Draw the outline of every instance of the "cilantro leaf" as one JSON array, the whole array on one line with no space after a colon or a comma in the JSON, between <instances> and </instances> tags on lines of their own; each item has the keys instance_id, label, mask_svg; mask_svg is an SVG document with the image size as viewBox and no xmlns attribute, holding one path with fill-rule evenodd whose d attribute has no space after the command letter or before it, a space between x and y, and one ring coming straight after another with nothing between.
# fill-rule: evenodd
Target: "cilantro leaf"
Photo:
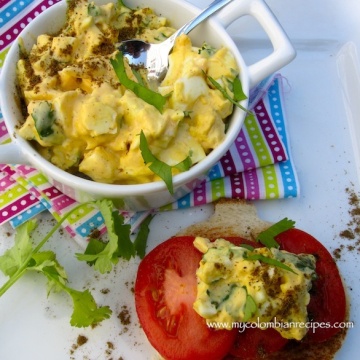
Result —
<instances>
[{"instance_id":1,"label":"cilantro leaf","mask_svg":"<svg viewBox=\"0 0 360 360\"><path fill-rule=\"evenodd\" d=\"M36 271L41 272L48 278L48 285L47 283L48 291L48 296L51 291L57 292L61 291L61 287L59 287L58 283L65 285L67 279L67 275L63 267L59 264L53 251L44 251L33 254L28 270ZM58 282L51 281L51 278L56 278Z\"/></svg>"},{"instance_id":2,"label":"cilantro leaf","mask_svg":"<svg viewBox=\"0 0 360 360\"><path fill-rule=\"evenodd\" d=\"M220 91L222 95L234 105L245 111L246 111L249 115L253 113L250 112L239 103L239 101L247 99L247 97L243 91L240 79L237 76L234 80L232 84L234 93L234 98L231 97L228 93L225 88L220 85L215 79L205 73L204 73L210 82L216 89Z\"/></svg>"},{"instance_id":3,"label":"cilantro leaf","mask_svg":"<svg viewBox=\"0 0 360 360\"><path fill-rule=\"evenodd\" d=\"M280 261L265 256L261 254L252 254L244 253L244 258L248 260L259 261L266 263L270 265L278 267L296 274L296 272L290 267L284 264Z\"/></svg>"},{"instance_id":4,"label":"cilantro leaf","mask_svg":"<svg viewBox=\"0 0 360 360\"><path fill-rule=\"evenodd\" d=\"M92 3L91 3L89 4L88 5L88 15L92 17L95 17L100 15L101 11L100 7Z\"/></svg>"},{"instance_id":5,"label":"cilantro leaf","mask_svg":"<svg viewBox=\"0 0 360 360\"><path fill-rule=\"evenodd\" d=\"M275 248L279 248L279 244L276 242L275 237L281 233L289 229L294 228L295 222L286 218L285 218L274 224L264 231L259 234L256 239L258 241L268 248L274 247Z\"/></svg>"},{"instance_id":6,"label":"cilantro leaf","mask_svg":"<svg viewBox=\"0 0 360 360\"><path fill-rule=\"evenodd\" d=\"M80 207L85 204L79 204L64 216L57 223L35 247L32 243L31 234L36 226L36 220L30 220L19 227L16 234L13 247L7 250L0 258L0 270L10 278L0 288L0 297L27 271L34 271L47 277L47 293L65 291L73 300L73 311L70 322L72 326L84 327L98 323L103 320L109 318L112 312L108 306L98 306L89 290L81 291L73 289L67 285L67 274L56 258L56 254L52 251L39 251L43 246L58 229L64 221ZM126 225L123 218L114 208L113 203L109 200L102 200L95 203L99 206L108 230L110 239L108 243L103 243L97 239L92 239L87 249L89 254L78 254L79 257L83 256L87 261L91 261L99 271L105 272L112 268L112 264L117 262L119 256L129 259L136 254L143 256L146 246L146 240L148 233L148 226L152 216L142 224L137 238L133 244L130 238L130 225Z\"/></svg>"},{"instance_id":7,"label":"cilantro leaf","mask_svg":"<svg viewBox=\"0 0 360 360\"><path fill-rule=\"evenodd\" d=\"M131 224L125 224L124 217L120 214L118 210L114 210L114 206L111 200L105 200L107 199L96 202L104 219L109 238L109 242L105 243L97 239L91 239L88 244L87 248L83 254L77 253L76 256L78 260L85 261L90 265L94 265L95 270L104 273L108 272L112 270L113 265L117 263L120 257L128 260L138 254L140 257L145 251L147 238L149 233L148 226L152 218L152 217L146 219L141 225L138 236L133 243L131 239Z\"/></svg>"},{"instance_id":8,"label":"cilantro leaf","mask_svg":"<svg viewBox=\"0 0 360 360\"><path fill-rule=\"evenodd\" d=\"M113 203L109 200L104 199L104 200L95 201L104 219L105 225L108 232L109 240L100 252L94 254L90 254L86 252L86 250L84 254L77 253L76 256L79 261L94 262L94 268L100 272L105 273L111 271L114 263L115 265L118 261L118 257L115 255L118 250L118 237L115 231L115 228L113 214Z\"/></svg>"},{"instance_id":9,"label":"cilantro leaf","mask_svg":"<svg viewBox=\"0 0 360 360\"><path fill-rule=\"evenodd\" d=\"M246 244L240 244L239 247L244 248L248 250L253 251L254 249L254 247L250 245Z\"/></svg>"},{"instance_id":10,"label":"cilantro leaf","mask_svg":"<svg viewBox=\"0 0 360 360\"><path fill-rule=\"evenodd\" d=\"M128 8L124 3L122 0L117 0L117 5L120 7L124 7Z\"/></svg>"},{"instance_id":11,"label":"cilantro leaf","mask_svg":"<svg viewBox=\"0 0 360 360\"><path fill-rule=\"evenodd\" d=\"M131 224L124 224L124 217L117 211L113 211L114 226L114 230L118 237L118 248L116 254L119 257L126 258L124 259L128 260L135 255L135 249L132 242L130 238L131 228Z\"/></svg>"},{"instance_id":12,"label":"cilantro leaf","mask_svg":"<svg viewBox=\"0 0 360 360\"><path fill-rule=\"evenodd\" d=\"M37 225L36 220L29 220L18 228L17 233L16 231L14 246L6 251L0 258L0 270L7 276L13 276L21 267L25 261L28 261L32 250L32 244L30 238L30 233L35 229Z\"/></svg>"},{"instance_id":13,"label":"cilantro leaf","mask_svg":"<svg viewBox=\"0 0 360 360\"><path fill-rule=\"evenodd\" d=\"M137 81L140 85L145 86L145 84L143 78L142 79L140 72L133 68L131 68L132 72L134 75Z\"/></svg>"},{"instance_id":14,"label":"cilantro leaf","mask_svg":"<svg viewBox=\"0 0 360 360\"><path fill-rule=\"evenodd\" d=\"M134 248L136 253L141 259L145 256L147 241L148 235L150 230L149 229L149 225L152 219L153 219L153 215L148 215L141 225L137 235L134 241Z\"/></svg>"},{"instance_id":15,"label":"cilantro leaf","mask_svg":"<svg viewBox=\"0 0 360 360\"><path fill-rule=\"evenodd\" d=\"M244 92L242 86L241 82L239 77L235 77L232 84L233 86L234 100L237 101L241 101L247 99L247 97Z\"/></svg>"},{"instance_id":16,"label":"cilantro leaf","mask_svg":"<svg viewBox=\"0 0 360 360\"><path fill-rule=\"evenodd\" d=\"M112 312L110 308L107 306L98 307L91 293L88 289L84 291L78 291L66 285L67 276L64 270L56 260L54 252L47 252L40 254L40 258L46 261L38 262L37 264L33 269L39 271L41 267L42 273L48 278L48 294L50 290L57 291L64 291L72 298L73 306L73 310L70 321L70 325L77 327L85 327L96 324L104 320L109 318ZM47 259L43 256L47 255L53 258L53 260Z\"/></svg>"},{"instance_id":17,"label":"cilantro leaf","mask_svg":"<svg viewBox=\"0 0 360 360\"><path fill-rule=\"evenodd\" d=\"M38 105L34 110L31 115L34 120L36 130L41 138L47 137L55 133L52 127L55 121L55 113L51 105L48 101L41 101Z\"/></svg>"},{"instance_id":18,"label":"cilantro leaf","mask_svg":"<svg viewBox=\"0 0 360 360\"><path fill-rule=\"evenodd\" d=\"M92 295L88 289L82 292L70 288L65 286L64 289L71 297L73 302L74 310L71 317L70 324L77 327L86 327L100 322L105 319L109 318L112 312L110 308L107 306L98 307Z\"/></svg>"},{"instance_id":19,"label":"cilantro leaf","mask_svg":"<svg viewBox=\"0 0 360 360\"><path fill-rule=\"evenodd\" d=\"M180 171L186 171L191 167L192 163L190 156L186 157L184 160L173 166L168 165L155 157L152 153L149 147L147 140L143 131L141 131L140 136L140 147L141 153L145 163L149 165L150 170L155 174L159 176L165 183L167 187L170 194L174 194L173 184L172 179L172 168L176 168Z\"/></svg>"},{"instance_id":20,"label":"cilantro leaf","mask_svg":"<svg viewBox=\"0 0 360 360\"><path fill-rule=\"evenodd\" d=\"M115 59L110 59L111 63L118 78L121 84L136 94L140 98L149 104L152 105L161 112L163 111L163 108L166 103L167 98L156 92L151 90L148 88L132 80L127 76L124 64L124 60L122 52L117 52Z\"/></svg>"},{"instance_id":21,"label":"cilantro leaf","mask_svg":"<svg viewBox=\"0 0 360 360\"><path fill-rule=\"evenodd\" d=\"M105 249L106 245L106 243L98 239L90 239L86 248L84 254L89 255L94 255L94 258L91 260L85 260L84 258L84 261L87 261L88 265L94 265L96 261L97 257L96 255L100 253ZM78 259L79 260L80 260L78 255L76 255Z\"/></svg>"},{"instance_id":22,"label":"cilantro leaf","mask_svg":"<svg viewBox=\"0 0 360 360\"><path fill-rule=\"evenodd\" d=\"M257 306L255 301L253 297L252 296L248 294L247 289L244 285L243 289L244 288L246 292L246 300L244 308L244 316L243 321L246 322L254 315L257 310Z\"/></svg>"},{"instance_id":23,"label":"cilantro leaf","mask_svg":"<svg viewBox=\"0 0 360 360\"><path fill-rule=\"evenodd\" d=\"M42 247L66 219L69 216L78 209L79 205L63 217L34 248L31 239L31 234L36 226L36 220L30 220L19 227L16 234L13 247L5 252L0 258L0 270L10 277L7 282L0 288L0 297L27 271L33 271L42 274L48 279L47 288L48 296L51 291L66 291L72 298L74 307L70 323L74 326L82 327L92 325L110 317L112 311L107 307L98 307L91 293L87 290L83 292L78 291L71 288L66 285L67 279L67 275L63 267L59 264L53 251L39 251Z\"/></svg>"}]
</instances>

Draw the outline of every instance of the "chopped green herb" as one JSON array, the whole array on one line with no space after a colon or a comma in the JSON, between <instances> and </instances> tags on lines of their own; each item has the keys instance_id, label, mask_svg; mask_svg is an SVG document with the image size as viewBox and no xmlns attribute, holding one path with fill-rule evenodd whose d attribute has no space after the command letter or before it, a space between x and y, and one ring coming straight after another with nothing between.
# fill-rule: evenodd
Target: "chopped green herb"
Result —
<instances>
[{"instance_id":1,"label":"chopped green herb","mask_svg":"<svg viewBox=\"0 0 360 360\"><path fill-rule=\"evenodd\" d=\"M136 237L134 241L134 246L136 254L142 259L145 255L146 251L147 239L150 231L149 226L150 223L153 218L153 215L148 215L147 217L142 223L140 227Z\"/></svg>"},{"instance_id":2,"label":"chopped green herb","mask_svg":"<svg viewBox=\"0 0 360 360\"><path fill-rule=\"evenodd\" d=\"M279 248L279 244L276 242L275 237L281 233L292 228L294 228L295 222L286 218L285 218L274 224L264 231L260 233L256 239L258 241L268 248L274 247L275 248Z\"/></svg>"},{"instance_id":3,"label":"chopped green herb","mask_svg":"<svg viewBox=\"0 0 360 360\"><path fill-rule=\"evenodd\" d=\"M247 99L247 97L243 91L241 82L239 78L237 77L233 80L232 85L233 90L234 94L234 98L231 97L228 93L225 88L220 85L217 81L210 76L208 76L205 72L205 74L207 78L214 87L221 92L224 97L236 106L250 114L252 114L240 104L239 105L239 101L241 101Z\"/></svg>"},{"instance_id":4,"label":"chopped green herb","mask_svg":"<svg viewBox=\"0 0 360 360\"><path fill-rule=\"evenodd\" d=\"M125 69L123 54L119 51L116 55L115 59L110 59L111 63L120 82L124 86L128 89L132 91L140 98L151 105L152 105L161 112L163 111L163 108L166 103L167 98L159 93L155 92L144 86L128 78Z\"/></svg>"},{"instance_id":5,"label":"chopped green herb","mask_svg":"<svg viewBox=\"0 0 360 360\"><path fill-rule=\"evenodd\" d=\"M244 285L243 289L244 288L246 292L246 300L244 308L244 316L243 321L245 322L249 320L255 313L257 310L257 306L255 301L252 296L248 294L247 289Z\"/></svg>"},{"instance_id":6,"label":"chopped green herb","mask_svg":"<svg viewBox=\"0 0 360 360\"><path fill-rule=\"evenodd\" d=\"M139 84L143 86L145 85L143 80L139 72L140 71L135 70L137 69L131 68L132 72L134 75Z\"/></svg>"},{"instance_id":7,"label":"chopped green herb","mask_svg":"<svg viewBox=\"0 0 360 360\"><path fill-rule=\"evenodd\" d=\"M295 265L299 270L303 271L307 268L315 271L316 267L316 263L312 261L310 257L306 255L302 254L299 254L298 256L298 260L295 264Z\"/></svg>"},{"instance_id":8,"label":"chopped green herb","mask_svg":"<svg viewBox=\"0 0 360 360\"><path fill-rule=\"evenodd\" d=\"M41 138L47 137L55 133L52 127L55 121L55 115L51 105L48 101L41 101L34 110L31 115L34 120L36 129L38 133Z\"/></svg>"},{"instance_id":9,"label":"chopped green herb","mask_svg":"<svg viewBox=\"0 0 360 360\"><path fill-rule=\"evenodd\" d=\"M123 0L117 0L117 5L120 7L125 7L129 9L130 9L127 5L126 6Z\"/></svg>"},{"instance_id":10,"label":"chopped green herb","mask_svg":"<svg viewBox=\"0 0 360 360\"><path fill-rule=\"evenodd\" d=\"M260 261L267 264L278 267L296 274L296 272L290 267L275 259L270 258L265 256L261 254L252 254L244 253L244 258L248 260L256 261Z\"/></svg>"},{"instance_id":11,"label":"chopped green herb","mask_svg":"<svg viewBox=\"0 0 360 360\"><path fill-rule=\"evenodd\" d=\"M149 164L149 167L152 172L160 177L165 183L170 193L173 194L174 192L173 188L172 175L172 168L176 168L181 171L187 171L191 167L192 163L190 156L186 157L183 161L173 166L168 165L155 157L152 153L149 147L147 140L143 131L141 131L140 136L140 148L142 156L144 160L145 164Z\"/></svg>"},{"instance_id":12,"label":"chopped green herb","mask_svg":"<svg viewBox=\"0 0 360 360\"><path fill-rule=\"evenodd\" d=\"M234 100L237 101L241 101L247 99L247 97L244 92L242 86L241 82L239 78L240 77L235 77L232 84L233 86Z\"/></svg>"},{"instance_id":13,"label":"chopped green herb","mask_svg":"<svg viewBox=\"0 0 360 360\"><path fill-rule=\"evenodd\" d=\"M241 244L238 246L246 249L252 251L254 250L254 247L250 245L246 244Z\"/></svg>"},{"instance_id":14,"label":"chopped green herb","mask_svg":"<svg viewBox=\"0 0 360 360\"><path fill-rule=\"evenodd\" d=\"M198 52L199 54L204 53L206 54L204 55L210 56L214 54L215 54L216 50L217 49L211 46L206 43L204 43L201 48L199 48Z\"/></svg>"},{"instance_id":15,"label":"chopped green herb","mask_svg":"<svg viewBox=\"0 0 360 360\"><path fill-rule=\"evenodd\" d=\"M98 16L99 14L100 16L100 7L94 4L95 3L92 3L88 4L88 15L94 17Z\"/></svg>"}]
</instances>

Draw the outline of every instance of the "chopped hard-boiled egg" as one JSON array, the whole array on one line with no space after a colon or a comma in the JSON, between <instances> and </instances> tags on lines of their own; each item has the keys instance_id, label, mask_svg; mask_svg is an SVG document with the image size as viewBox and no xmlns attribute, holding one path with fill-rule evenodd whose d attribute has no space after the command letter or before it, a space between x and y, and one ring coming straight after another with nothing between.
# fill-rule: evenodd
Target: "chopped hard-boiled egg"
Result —
<instances>
[{"instance_id":1,"label":"chopped hard-boiled egg","mask_svg":"<svg viewBox=\"0 0 360 360\"><path fill-rule=\"evenodd\" d=\"M230 329L234 327L236 323L245 322L264 323L263 328L278 324L282 325L274 328L285 338L300 340L306 335L307 329L305 325L308 320L307 315L307 306L310 300L309 292L315 273L315 259L313 255L301 254L297 255L274 248L263 247L251 249L247 247L237 246L223 239L217 239L214 243L203 237L197 237L194 242L194 246L204 254L196 274L198 280L196 300L194 304L195 311L211 323L221 323L223 327Z\"/></svg>"},{"instance_id":2,"label":"chopped hard-boiled egg","mask_svg":"<svg viewBox=\"0 0 360 360\"><path fill-rule=\"evenodd\" d=\"M148 167L142 158L139 143L139 134L143 132L154 156L172 167L190 156L192 165L199 162L224 140L226 118L232 113L233 105L219 90L213 88L208 80L208 75L220 82L232 97L231 83L238 76L239 70L232 52L225 48L216 49L206 46L199 48L193 46L189 37L184 34L178 38L171 54L169 71L156 91L166 97L166 104L161 112L120 83L110 60L116 56L119 41L131 38L137 38L152 42L162 42L175 31L164 17L158 16L149 8L131 10L120 2L97 6L84 0L69 1L67 22L57 35L41 34L29 53L23 50L17 66L17 75L22 97L27 108L26 120L19 131L21 136L33 142L43 156L60 168L72 172L81 172L97 182L127 184L151 182L159 179ZM134 73L125 60L126 75L133 81L147 83L144 68ZM41 112L41 119L36 114Z\"/></svg>"}]
</instances>

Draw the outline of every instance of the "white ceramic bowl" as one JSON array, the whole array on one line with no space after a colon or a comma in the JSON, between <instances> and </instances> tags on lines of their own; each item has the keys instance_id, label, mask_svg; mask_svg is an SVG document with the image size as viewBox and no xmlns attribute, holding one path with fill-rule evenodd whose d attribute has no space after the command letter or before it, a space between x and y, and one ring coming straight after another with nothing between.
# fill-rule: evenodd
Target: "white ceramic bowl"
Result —
<instances>
[{"instance_id":1,"label":"white ceramic bowl","mask_svg":"<svg viewBox=\"0 0 360 360\"><path fill-rule=\"evenodd\" d=\"M112 199L119 208L135 211L158 207L172 202L190 192L204 177L207 172L225 153L236 138L244 121L245 113L237 107L233 112L225 140L203 160L187 171L173 177L174 195L170 194L162 181L144 184L130 185L115 185L98 183L75 176L58 168L40 156L30 143L16 134L21 114L16 96L16 76L15 72L16 64L19 58L18 41L17 39L8 52L1 74L0 91L1 107L5 122L12 139L12 143L1 146L0 155L0 163L29 164L44 173L52 184L64 193L78 201L83 202L95 199L108 198ZM269 75L277 71L291 61L295 56L295 52L290 42L279 23L265 3L261 0L234 0L215 15L192 31L190 36L194 44L200 46L204 41L216 47L224 45L231 49L237 60L241 71L241 79L244 92L248 94L251 87ZM253 16L261 25L269 37L273 45L273 51L269 56L250 66L246 65L238 49L225 29L235 20L245 15ZM26 48L30 49L39 34L54 33L65 23L67 2L64 0L46 10L32 21L19 35L23 40ZM156 0L128 0L127 4L133 8L137 6L153 8L156 13L166 17L171 21L171 25L177 28L197 15L201 11L185 1L175 0L160 1ZM107 3L112 0L94 0L99 4ZM243 101L242 106L247 107L247 101Z\"/></svg>"}]
</instances>

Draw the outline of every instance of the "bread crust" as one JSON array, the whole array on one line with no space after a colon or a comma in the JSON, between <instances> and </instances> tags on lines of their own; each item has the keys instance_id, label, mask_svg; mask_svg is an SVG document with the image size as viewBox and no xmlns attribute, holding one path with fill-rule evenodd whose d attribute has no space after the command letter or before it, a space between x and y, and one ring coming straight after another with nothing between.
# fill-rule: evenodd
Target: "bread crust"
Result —
<instances>
[{"instance_id":1,"label":"bread crust","mask_svg":"<svg viewBox=\"0 0 360 360\"><path fill-rule=\"evenodd\" d=\"M190 226L180 231L177 235L180 236L200 236L212 239L219 238L225 236L239 236L246 239L253 240L256 238L259 233L265 230L273 224L258 217L256 208L253 204L241 199L227 199L223 198L214 203L215 208L214 213L209 219Z\"/></svg>"}]
</instances>

